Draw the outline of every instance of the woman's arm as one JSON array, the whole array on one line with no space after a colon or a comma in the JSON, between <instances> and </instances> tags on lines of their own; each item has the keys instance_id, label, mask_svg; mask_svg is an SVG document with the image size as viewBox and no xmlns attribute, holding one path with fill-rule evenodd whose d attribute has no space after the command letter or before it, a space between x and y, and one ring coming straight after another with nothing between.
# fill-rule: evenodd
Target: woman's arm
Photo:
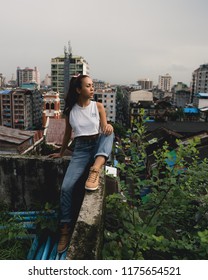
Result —
<instances>
[{"instance_id":1,"label":"woman's arm","mask_svg":"<svg viewBox=\"0 0 208 280\"><path fill-rule=\"evenodd\" d=\"M99 102L97 102L97 105L100 116L101 129L104 134L108 135L112 133L113 132L113 128L112 125L107 123L107 119L105 110L103 104Z\"/></svg>"},{"instance_id":2,"label":"woman's arm","mask_svg":"<svg viewBox=\"0 0 208 280\"><path fill-rule=\"evenodd\" d=\"M65 151L68 146L69 142L71 138L72 129L69 123L69 120L67 115L65 118L65 130L62 142L62 146L60 151L59 153L55 153L48 156L51 157L56 158L58 157L62 157Z\"/></svg>"}]
</instances>

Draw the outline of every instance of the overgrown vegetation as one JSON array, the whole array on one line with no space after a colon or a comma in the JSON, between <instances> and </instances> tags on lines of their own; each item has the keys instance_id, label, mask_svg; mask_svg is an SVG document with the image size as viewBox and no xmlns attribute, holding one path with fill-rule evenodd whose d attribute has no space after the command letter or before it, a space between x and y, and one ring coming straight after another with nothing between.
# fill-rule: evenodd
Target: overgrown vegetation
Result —
<instances>
[{"instance_id":1,"label":"overgrown vegetation","mask_svg":"<svg viewBox=\"0 0 208 280\"><path fill-rule=\"evenodd\" d=\"M1 225L0 232L0 260L22 260L27 258L27 254L30 247L32 243L31 239L29 237L27 230L20 225L20 223L17 223L16 218L12 217L5 212L2 211L0 214L0 227Z\"/></svg>"},{"instance_id":2,"label":"overgrown vegetation","mask_svg":"<svg viewBox=\"0 0 208 280\"><path fill-rule=\"evenodd\" d=\"M119 162L118 167L120 175L118 182L120 192L107 197L106 206L106 213L103 254L103 259L147 259L145 260L158 259L182 260L185 259L207 259L208 255L208 195L207 191L208 181L208 159L200 160L197 155L197 147L199 140L197 138L191 141L185 146L178 140L174 158L173 159L170 147L165 143L161 149L154 151L154 165L147 169L148 163L146 152L146 148L148 144L145 140L145 130L143 122L134 124L134 132L129 132L128 137L122 139L119 151L124 156L122 158L129 158L128 162Z\"/></svg>"},{"instance_id":3,"label":"overgrown vegetation","mask_svg":"<svg viewBox=\"0 0 208 280\"><path fill-rule=\"evenodd\" d=\"M15 215L11 215L6 206L1 203L0 216L0 260L23 260L27 259L28 253L33 241L34 236L37 235L41 237L47 236L48 234L55 235L57 231L58 221L56 216L56 212L50 208L51 206L47 202L43 210L38 211L36 216L34 217L27 215L27 211L25 217L28 217L28 219L24 220L24 216L16 214ZM27 223L34 225L34 228L27 227Z\"/></svg>"}]
</instances>

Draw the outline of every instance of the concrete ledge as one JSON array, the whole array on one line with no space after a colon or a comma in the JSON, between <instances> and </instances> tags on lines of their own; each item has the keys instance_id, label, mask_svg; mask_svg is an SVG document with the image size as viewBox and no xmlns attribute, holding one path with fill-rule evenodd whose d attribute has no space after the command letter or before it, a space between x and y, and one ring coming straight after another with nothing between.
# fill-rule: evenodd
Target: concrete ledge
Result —
<instances>
[{"instance_id":1,"label":"concrete ledge","mask_svg":"<svg viewBox=\"0 0 208 280\"><path fill-rule=\"evenodd\" d=\"M100 185L98 190L92 192L86 191L76 224L74 230L71 240L66 259L71 260L94 260L101 259L101 254L103 234L104 207L105 189L105 175L102 175L100 179Z\"/></svg>"}]
</instances>

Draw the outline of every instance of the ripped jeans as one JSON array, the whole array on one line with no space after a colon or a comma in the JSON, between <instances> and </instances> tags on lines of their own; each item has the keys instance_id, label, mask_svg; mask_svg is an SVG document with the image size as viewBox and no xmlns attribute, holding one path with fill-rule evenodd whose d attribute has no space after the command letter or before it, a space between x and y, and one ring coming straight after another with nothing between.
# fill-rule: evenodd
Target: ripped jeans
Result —
<instances>
[{"instance_id":1,"label":"ripped jeans","mask_svg":"<svg viewBox=\"0 0 208 280\"><path fill-rule=\"evenodd\" d=\"M82 139L81 137L74 140L75 144L74 150L61 187L60 205L61 211L60 222L65 223L72 224L73 216L72 206L73 192L75 185L78 180L83 174L87 166L92 165L96 157L100 155L105 157L106 159L110 156L112 149L114 137L114 133L110 134L111 135L100 134L97 139Z\"/></svg>"}]
</instances>

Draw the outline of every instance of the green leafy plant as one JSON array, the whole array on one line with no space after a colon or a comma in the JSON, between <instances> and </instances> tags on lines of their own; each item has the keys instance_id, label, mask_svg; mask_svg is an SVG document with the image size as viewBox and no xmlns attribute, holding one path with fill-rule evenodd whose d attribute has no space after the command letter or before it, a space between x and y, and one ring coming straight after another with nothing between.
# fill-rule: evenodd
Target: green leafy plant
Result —
<instances>
[{"instance_id":1,"label":"green leafy plant","mask_svg":"<svg viewBox=\"0 0 208 280\"><path fill-rule=\"evenodd\" d=\"M20 222L17 222L16 218L12 217L5 212L0 212L0 226L1 224L0 233L0 260L17 260L26 259L27 253L32 243L31 239L29 238L28 231L24 228L22 226Z\"/></svg>"},{"instance_id":2,"label":"green leafy plant","mask_svg":"<svg viewBox=\"0 0 208 280\"><path fill-rule=\"evenodd\" d=\"M123 158L128 158L128 162L119 162L118 167L120 174L120 179L118 177L119 193L111 195L106 198L106 215L104 236L103 259L207 259L208 247L208 236L207 232L208 220L208 196L207 191L208 179L207 175L208 169L208 159L200 160L197 154L197 146L200 140L196 138L184 144L182 141L177 141L177 147L174 152L174 164L168 164L169 160L173 160L170 148L166 142L163 147L153 152L154 160L154 164L148 169L148 161L146 150L148 144L145 140L145 130L143 122L135 123L134 124L134 131L126 138L122 140L121 147L123 154ZM146 194L142 194L146 189ZM124 148L128 145L128 149Z\"/></svg>"},{"instance_id":3,"label":"green leafy plant","mask_svg":"<svg viewBox=\"0 0 208 280\"><path fill-rule=\"evenodd\" d=\"M30 230L23 226L24 222L25 222L21 215L10 215L8 210L6 206L1 203L0 220L0 260L20 260L27 259L27 255L33 241L34 234L38 235L41 237L50 234L55 236L56 232L57 232L58 220L56 216L56 212L50 208L53 206L46 203L44 209L40 209L35 218L32 222L35 228L36 229Z\"/></svg>"}]
</instances>

